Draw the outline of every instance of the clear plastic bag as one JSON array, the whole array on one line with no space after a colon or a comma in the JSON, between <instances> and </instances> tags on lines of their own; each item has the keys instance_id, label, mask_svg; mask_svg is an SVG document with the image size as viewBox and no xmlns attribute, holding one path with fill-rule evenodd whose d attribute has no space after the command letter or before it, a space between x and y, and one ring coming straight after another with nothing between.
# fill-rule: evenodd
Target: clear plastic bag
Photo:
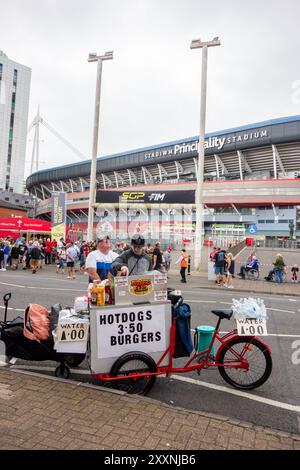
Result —
<instances>
[{"instance_id":1,"label":"clear plastic bag","mask_svg":"<svg viewBox=\"0 0 300 470\"><path fill-rule=\"evenodd\" d=\"M233 299L232 309L234 318L263 318L263 319L267 318L267 313L265 305L263 299L250 297L248 298L240 298L239 300Z\"/></svg>"}]
</instances>

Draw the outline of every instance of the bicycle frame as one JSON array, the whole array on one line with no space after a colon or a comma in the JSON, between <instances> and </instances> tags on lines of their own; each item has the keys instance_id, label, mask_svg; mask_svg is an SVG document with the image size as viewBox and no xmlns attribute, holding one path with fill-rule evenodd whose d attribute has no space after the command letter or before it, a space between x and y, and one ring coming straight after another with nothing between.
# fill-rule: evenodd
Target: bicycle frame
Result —
<instances>
[{"instance_id":1,"label":"bicycle frame","mask_svg":"<svg viewBox=\"0 0 300 470\"><path fill-rule=\"evenodd\" d=\"M249 341L245 343L245 346L240 354L237 353L227 345L228 342L237 337L238 337L236 328L233 330L221 337L219 331L221 321L220 317L217 323L209 348L194 354L183 367L173 367L173 356L175 348L176 318L173 318L170 333L170 345L163 354L156 364L157 368L157 372L150 372L140 373L138 372L123 376L111 377L109 373L103 374L92 374L92 378L97 378L103 381L111 381L129 379L137 379L143 377L149 377L153 375L168 375L171 373L182 373L209 368L210 367L222 367L249 370L249 365L247 360L243 359L243 355L247 350L248 345L256 339L264 344L266 348L270 351L269 346L256 336L246 337ZM234 359L229 360L222 364L218 363L218 358L223 347L227 347L236 358L236 362ZM216 358L212 360L211 353L212 348L216 339L221 343L216 354ZM168 354L170 359L168 366L160 366L160 365ZM201 361L197 363L193 363L200 357L201 357Z\"/></svg>"}]
</instances>

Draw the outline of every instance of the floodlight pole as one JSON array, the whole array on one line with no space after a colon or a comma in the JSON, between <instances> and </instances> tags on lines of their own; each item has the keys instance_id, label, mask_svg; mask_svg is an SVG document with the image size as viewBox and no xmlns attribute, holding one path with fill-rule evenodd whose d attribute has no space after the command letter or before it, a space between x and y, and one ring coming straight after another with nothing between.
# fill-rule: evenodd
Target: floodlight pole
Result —
<instances>
[{"instance_id":1,"label":"floodlight pole","mask_svg":"<svg viewBox=\"0 0 300 470\"><path fill-rule=\"evenodd\" d=\"M194 262L196 271L200 271L201 264L202 244L203 246L202 235L204 222L203 213L203 191L204 169L205 145L205 135L206 113L207 80L208 47L214 46L218 46L221 44L218 38L216 38L208 42L203 42L199 39L191 41L190 49L202 48L202 64L201 87L200 123L198 153L198 161L196 179L197 180L195 198L196 213L195 250Z\"/></svg>"},{"instance_id":2,"label":"floodlight pole","mask_svg":"<svg viewBox=\"0 0 300 470\"><path fill-rule=\"evenodd\" d=\"M113 51L109 51L111 52L106 52L103 56L99 56L96 54L89 54L88 62L97 62L97 75L96 88L95 103L94 120L93 141L93 145L91 165L90 180L89 201L88 218L87 241L93 241L93 230L94 210L96 187L97 158L98 150L98 138L100 115L100 104L101 90L102 68L102 61L104 60L113 59Z\"/></svg>"}]
</instances>

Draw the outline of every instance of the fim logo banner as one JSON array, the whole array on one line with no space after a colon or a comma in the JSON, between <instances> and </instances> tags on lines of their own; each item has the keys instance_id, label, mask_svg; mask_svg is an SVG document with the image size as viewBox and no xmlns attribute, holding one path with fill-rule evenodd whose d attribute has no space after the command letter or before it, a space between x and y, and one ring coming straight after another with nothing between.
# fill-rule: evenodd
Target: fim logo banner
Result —
<instances>
[{"instance_id":1,"label":"fim logo banner","mask_svg":"<svg viewBox=\"0 0 300 470\"><path fill-rule=\"evenodd\" d=\"M291 358L293 366L294 365L300 365L300 340L297 340L292 343L292 349L296 349L297 350L293 353Z\"/></svg>"}]
</instances>

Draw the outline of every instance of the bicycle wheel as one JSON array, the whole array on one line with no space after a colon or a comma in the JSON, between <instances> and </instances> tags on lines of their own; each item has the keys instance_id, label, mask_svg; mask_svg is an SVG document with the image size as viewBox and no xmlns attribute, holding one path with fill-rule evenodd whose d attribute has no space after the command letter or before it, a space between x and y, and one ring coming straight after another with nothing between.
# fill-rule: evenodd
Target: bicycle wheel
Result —
<instances>
[{"instance_id":1,"label":"bicycle wheel","mask_svg":"<svg viewBox=\"0 0 300 470\"><path fill-rule=\"evenodd\" d=\"M256 388L266 382L270 375L272 370L272 360L270 352L260 340L252 337L237 337L228 342L226 346L221 346L222 349L219 356L218 363L223 365L218 367L220 373L222 377L227 383L236 388L244 390L248 390ZM239 357L245 359L248 363L248 369L238 369L228 366L234 364L239 365L240 361Z\"/></svg>"},{"instance_id":2,"label":"bicycle wheel","mask_svg":"<svg viewBox=\"0 0 300 470\"><path fill-rule=\"evenodd\" d=\"M110 374L112 377L123 376L129 376L133 374L152 372L157 372L157 366L154 360L148 355L141 352L129 352L120 357L113 365ZM151 390L156 380L156 376L151 376L135 377L128 379L124 379L123 383L130 386L128 393L132 394L145 395Z\"/></svg>"}]
</instances>

